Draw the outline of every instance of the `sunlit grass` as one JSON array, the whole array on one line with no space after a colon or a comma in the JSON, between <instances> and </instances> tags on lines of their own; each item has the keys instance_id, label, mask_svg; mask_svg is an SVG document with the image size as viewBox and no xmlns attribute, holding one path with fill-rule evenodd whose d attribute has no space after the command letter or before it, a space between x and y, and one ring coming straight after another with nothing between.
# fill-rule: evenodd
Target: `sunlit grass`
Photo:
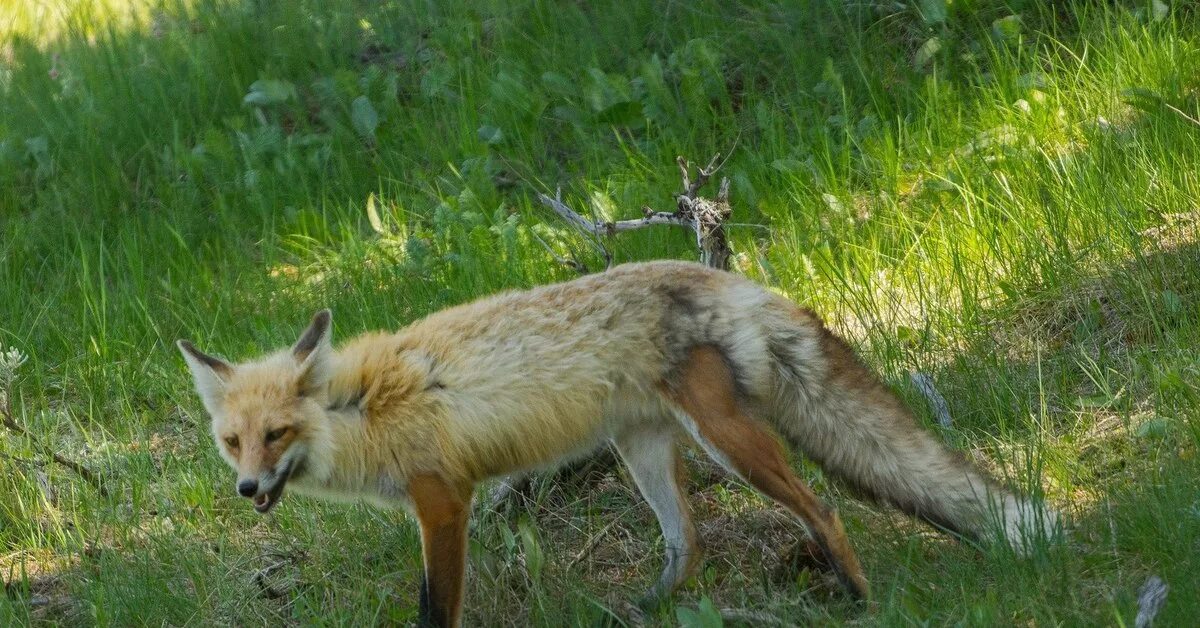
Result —
<instances>
[{"instance_id":1,"label":"sunlit grass","mask_svg":"<svg viewBox=\"0 0 1200 628\"><path fill-rule=\"evenodd\" d=\"M207 3L9 3L0 19L0 344L29 354L12 393L19 420L70 456L104 472L114 492L106 499L61 468L37 464L37 448L7 433L0 437L0 566L7 584L0 622L226 624L411 621L416 613L417 533L401 514L290 498L268 519L257 517L235 496L173 342L179 336L235 358L289 342L316 307L334 308L337 335L401 325L431 311L492 292L568 278L537 238L599 269L598 256L534 201L533 192L558 189L573 206L622 218L670 208L679 184L674 158L729 153L737 269L813 308L852 340L917 409L924 401L907 383L908 370L928 372L949 401L956 423L940 434L975 461L1072 515L1071 540L1027 559L959 544L907 520L858 503L806 465L805 475L839 506L877 593L877 605L855 607L819 574L775 574L781 548L802 534L751 493L694 465L694 503L710 553L704 572L678 596L679 607L719 606L761 610L796 623L1129 624L1138 587L1153 572L1172 585L1162 622L1182 623L1197 613L1197 492L1199 290L1195 211L1200 192L1200 33L1194 8L1141 3L954 2L901 9L886 3L522 3L224 2ZM548 487L530 512L475 519L468 617L472 625L588 623L620 610L656 574L661 546L650 512L618 477L588 491ZM695 256L686 233L646 230L612 243L618 261ZM573 558L616 518L602 542L582 561Z\"/></svg>"}]
</instances>

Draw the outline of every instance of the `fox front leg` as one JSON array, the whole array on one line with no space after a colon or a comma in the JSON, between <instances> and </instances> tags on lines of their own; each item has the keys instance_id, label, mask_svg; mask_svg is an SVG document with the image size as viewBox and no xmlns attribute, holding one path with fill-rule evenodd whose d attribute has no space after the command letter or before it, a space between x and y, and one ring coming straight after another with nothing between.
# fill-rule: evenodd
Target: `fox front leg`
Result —
<instances>
[{"instance_id":1,"label":"fox front leg","mask_svg":"<svg viewBox=\"0 0 1200 628\"><path fill-rule=\"evenodd\" d=\"M421 475L409 481L409 494L413 502L421 531L424 571L420 592L419 625L443 628L459 626L461 622L470 495L470 488L454 486L435 475Z\"/></svg>"}]
</instances>

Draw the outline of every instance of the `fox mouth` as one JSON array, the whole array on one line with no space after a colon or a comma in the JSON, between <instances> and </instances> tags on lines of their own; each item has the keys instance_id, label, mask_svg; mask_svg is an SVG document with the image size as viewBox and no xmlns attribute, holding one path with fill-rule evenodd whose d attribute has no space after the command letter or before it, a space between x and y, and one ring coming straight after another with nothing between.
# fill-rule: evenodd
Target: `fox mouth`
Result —
<instances>
[{"instance_id":1,"label":"fox mouth","mask_svg":"<svg viewBox=\"0 0 1200 628\"><path fill-rule=\"evenodd\" d=\"M265 514L274 508L281 498L286 484L292 475L295 465L290 465L281 472L277 474L278 479L269 491L264 492L257 495L253 498L253 507L260 514Z\"/></svg>"},{"instance_id":2,"label":"fox mouth","mask_svg":"<svg viewBox=\"0 0 1200 628\"><path fill-rule=\"evenodd\" d=\"M265 514L271 510L278 502L282 495L284 487L286 483L286 479L280 479L270 491L258 495L254 497L253 505L255 510L261 514Z\"/></svg>"}]
</instances>

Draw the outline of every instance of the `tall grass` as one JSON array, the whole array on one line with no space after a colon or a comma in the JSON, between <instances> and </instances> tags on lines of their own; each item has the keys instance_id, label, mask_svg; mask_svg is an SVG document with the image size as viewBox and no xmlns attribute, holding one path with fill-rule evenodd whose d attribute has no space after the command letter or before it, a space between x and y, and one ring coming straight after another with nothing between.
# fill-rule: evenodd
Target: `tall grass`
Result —
<instances>
[{"instance_id":1,"label":"tall grass","mask_svg":"<svg viewBox=\"0 0 1200 628\"><path fill-rule=\"evenodd\" d=\"M289 342L314 308L332 306L339 336L370 328L395 328L428 312L491 292L568 278L537 240L599 268L594 252L532 199L559 186L572 205L615 220L670 206L678 185L674 157L728 153L737 269L813 308L846 334L916 408L923 402L905 383L908 370L929 372L950 403L956 423L942 435L981 463L1072 515L1071 541L1024 558L971 548L847 498L810 466L805 475L841 507L877 592L878 604L855 608L818 574L772 570L782 547L802 534L738 484L695 468L693 498L710 552L705 570L658 619L695 621L707 606L755 608L795 623L1130 624L1138 586L1153 572L1172 586L1161 621L1180 624L1197 613L1198 552L1196 340L1200 337L1195 206L1200 193L1200 23L1187 3L983 1L894 3L790 2L169 2L133 5L97 1L12 4L0 24L0 344L30 354L11 393L18 418L32 431L105 474L114 492L105 498L62 469L42 464L35 444L0 435L0 561L7 585L0 612L6 623L364 623L413 620L417 572L415 529L399 514L292 498L268 519L258 518L236 497L172 341L182 336L234 358ZM480 512L474 531L468 617L472 624L586 624L613 614L653 577L660 543L647 510L622 482L606 481L589 491L546 486L537 505L506 519ZM619 261L695 256L686 234L646 229L611 243ZM583 560L572 559L600 532L607 536Z\"/></svg>"}]
</instances>

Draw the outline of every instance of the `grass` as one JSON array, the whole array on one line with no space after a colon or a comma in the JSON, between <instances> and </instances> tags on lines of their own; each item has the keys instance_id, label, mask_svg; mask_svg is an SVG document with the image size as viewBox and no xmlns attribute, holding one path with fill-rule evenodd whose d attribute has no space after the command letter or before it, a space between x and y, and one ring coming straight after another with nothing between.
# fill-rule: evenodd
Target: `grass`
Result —
<instances>
[{"instance_id":1,"label":"grass","mask_svg":"<svg viewBox=\"0 0 1200 628\"><path fill-rule=\"evenodd\" d=\"M1200 613L1200 463L1199 253L1196 211L1200 185L1200 14L1183 2L746 2L270 2L221 0L137 5L102 1L11 5L0 24L0 344L29 354L10 390L16 420L66 454L102 472L113 491L106 498L12 433L0 436L0 621L6 624L359 624L414 620L418 571L415 527L400 514L291 497L270 517L259 518L235 494L173 341L181 336L234 358L290 342L317 307L334 308L338 334L398 326L436 309L494 291L568 278L534 236L597 267L597 257L532 198L560 186L571 204L614 218L635 217L644 204L667 210L678 187L674 157L729 153L737 269L813 308L844 334L917 409L925 409L905 373L929 372L948 400L956 422L940 435L1009 482L1043 495L1072 518L1070 539L1025 557L964 546L899 516L854 501L809 465L802 471L841 511L875 588L876 603L855 607L821 574L775 570L781 548L803 535L776 508L702 465L693 465L693 502L709 552L705 568L656 619L711 626L711 606L752 609L798 624L1132 625L1138 587L1153 573L1172 586L1159 621L1179 626ZM481 512L474 521L468 624L595 624L652 582L662 547L651 514L620 476L610 476L588 490L543 483L536 504L505 517ZM647 229L612 243L619 261L695 256L687 234ZM600 532L605 536L581 561L572 559Z\"/></svg>"}]
</instances>

